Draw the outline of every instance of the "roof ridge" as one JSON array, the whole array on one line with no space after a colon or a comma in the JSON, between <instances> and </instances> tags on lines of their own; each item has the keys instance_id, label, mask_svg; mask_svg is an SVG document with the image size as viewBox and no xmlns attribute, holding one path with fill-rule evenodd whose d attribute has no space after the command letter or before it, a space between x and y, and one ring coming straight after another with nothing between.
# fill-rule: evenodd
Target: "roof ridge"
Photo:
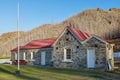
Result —
<instances>
[{"instance_id":1,"label":"roof ridge","mask_svg":"<svg viewBox=\"0 0 120 80\"><path fill-rule=\"evenodd\" d=\"M68 27L70 26L66 27L71 30L78 38L79 39L81 40L79 41L84 41L85 40L89 37L91 36L89 34L85 32L80 29L78 29L74 27Z\"/></svg>"}]
</instances>

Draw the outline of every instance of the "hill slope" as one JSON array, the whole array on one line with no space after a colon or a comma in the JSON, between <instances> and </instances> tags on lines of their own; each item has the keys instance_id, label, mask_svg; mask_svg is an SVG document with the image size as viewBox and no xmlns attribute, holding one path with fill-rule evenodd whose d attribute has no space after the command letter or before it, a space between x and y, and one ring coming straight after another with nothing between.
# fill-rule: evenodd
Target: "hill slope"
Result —
<instances>
[{"instance_id":1,"label":"hill slope","mask_svg":"<svg viewBox=\"0 0 120 80\"><path fill-rule=\"evenodd\" d=\"M6 56L7 55L7 53L9 53L9 51L7 50L8 46L3 46L9 44L9 42L11 43L12 46L12 43L14 44L14 42L11 42L11 40L15 40L17 38L17 32L8 32L8 33L4 33L4 34L0 35L0 49L1 51L0 51L0 56L2 55L2 56ZM25 33L23 31L20 31L20 33L21 35ZM2 52L4 52L3 54ZM7 57L9 57L8 55ZM7 51L8 51L8 52Z\"/></svg>"},{"instance_id":2,"label":"hill slope","mask_svg":"<svg viewBox=\"0 0 120 80\"><path fill-rule=\"evenodd\" d=\"M120 9L114 9L116 8L110 9L108 10L110 11L105 11L101 9L97 8L99 9L96 9L86 10L78 14L73 16L62 22L58 24L46 24L38 27L21 35L20 40L20 44L23 45L32 40L46 38L57 36L61 33L61 32L66 26L71 25L91 34L95 34L103 37L107 39L119 39L120 37ZM4 42L7 43L1 46L0 47L0 54L10 54L10 50L15 47L17 46L17 38ZM7 50L5 49L6 47L7 49Z\"/></svg>"}]
</instances>

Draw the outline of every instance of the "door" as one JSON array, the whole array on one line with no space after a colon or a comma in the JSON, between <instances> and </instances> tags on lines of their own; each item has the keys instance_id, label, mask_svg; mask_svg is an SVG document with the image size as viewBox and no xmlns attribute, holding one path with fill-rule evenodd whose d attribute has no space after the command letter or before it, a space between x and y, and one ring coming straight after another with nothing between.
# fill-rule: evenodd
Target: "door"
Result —
<instances>
[{"instance_id":1,"label":"door","mask_svg":"<svg viewBox=\"0 0 120 80\"><path fill-rule=\"evenodd\" d=\"M41 65L45 65L46 63L44 62L46 62L45 58L46 54L45 52L41 52Z\"/></svg>"},{"instance_id":2,"label":"door","mask_svg":"<svg viewBox=\"0 0 120 80\"><path fill-rule=\"evenodd\" d=\"M87 52L87 67L90 68L95 68L95 50L93 49L89 49Z\"/></svg>"}]
</instances>

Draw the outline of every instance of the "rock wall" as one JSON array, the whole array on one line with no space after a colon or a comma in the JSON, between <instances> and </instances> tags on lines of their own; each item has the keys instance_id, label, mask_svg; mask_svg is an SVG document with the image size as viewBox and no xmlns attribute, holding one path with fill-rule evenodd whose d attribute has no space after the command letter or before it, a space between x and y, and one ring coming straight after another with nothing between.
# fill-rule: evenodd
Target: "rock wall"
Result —
<instances>
[{"instance_id":1,"label":"rock wall","mask_svg":"<svg viewBox=\"0 0 120 80\"><path fill-rule=\"evenodd\" d=\"M73 37L73 35L68 31L66 31L63 36L62 35L58 42L54 45L54 59L53 63L54 67L67 68L71 67L69 68L75 68L86 67L87 66L86 51L86 50L83 46L83 45L78 42L79 41L75 39L77 38ZM65 62L64 59L64 48L65 48L68 47L72 50L72 58L71 61L73 62Z\"/></svg>"},{"instance_id":2,"label":"rock wall","mask_svg":"<svg viewBox=\"0 0 120 80\"><path fill-rule=\"evenodd\" d=\"M87 43L82 44L79 42L78 41L70 32L66 30L66 31L60 38L57 42L54 47L54 61L53 63L54 67L61 68L87 68L87 50L90 49L95 49L95 68L100 69L107 69L106 56L106 44L95 38L92 38L86 42ZM68 48L72 49L72 57L71 62L67 61L69 62L66 61L65 63L64 58L64 50L66 47L70 47Z\"/></svg>"},{"instance_id":3,"label":"rock wall","mask_svg":"<svg viewBox=\"0 0 120 80\"><path fill-rule=\"evenodd\" d=\"M43 49L35 49L25 50L21 50L20 53L20 60L24 60L23 55L24 57L24 53L28 53L26 55L26 59L25 60L27 61L27 65L36 65L41 66L41 52L44 51L46 52L46 54L45 58L46 64L45 66L52 66L52 53L53 49L51 48L45 48ZM15 59L15 54L18 52L14 51L11 53L11 60L14 61ZM33 59L31 59L31 52L35 53L35 56L34 54Z\"/></svg>"},{"instance_id":4,"label":"rock wall","mask_svg":"<svg viewBox=\"0 0 120 80\"><path fill-rule=\"evenodd\" d=\"M45 67L46 66L52 66L52 55L53 49L51 48L42 48L44 49L40 49L36 55L35 57L35 61L34 64L37 65L42 66L41 63L41 52L45 51L46 55L45 59L46 63Z\"/></svg>"},{"instance_id":5,"label":"rock wall","mask_svg":"<svg viewBox=\"0 0 120 80\"><path fill-rule=\"evenodd\" d=\"M93 37L94 38L92 38L85 43L84 46L88 49L94 49L95 51L95 66L96 68L105 69L107 68L107 59L106 48L106 44L99 40Z\"/></svg>"}]
</instances>

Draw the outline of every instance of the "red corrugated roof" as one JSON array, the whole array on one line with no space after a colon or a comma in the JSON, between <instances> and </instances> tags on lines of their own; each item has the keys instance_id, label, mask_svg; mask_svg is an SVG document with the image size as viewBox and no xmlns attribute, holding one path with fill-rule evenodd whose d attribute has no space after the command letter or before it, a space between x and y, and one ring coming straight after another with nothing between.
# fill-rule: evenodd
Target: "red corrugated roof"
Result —
<instances>
[{"instance_id":1,"label":"red corrugated roof","mask_svg":"<svg viewBox=\"0 0 120 80\"><path fill-rule=\"evenodd\" d=\"M20 47L20 50L35 49L46 48L48 48L52 47L52 45L56 40L58 38L49 38L49 39L35 40L34 40L30 42L24 46ZM82 32L82 31L72 27L67 27L68 30L72 31L75 36L78 37L79 40L82 41L86 40L89 36L90 38L90 35L88 33L84 32ZM18 49L18 47L15 48L10 51L17 51Z\"/></svg>"},{"instance_id":2,"label":"red corrugated roof","mask_svg":"<svg viewBox=\"0 0 120 80\"><path fill-rule=\"evenodd\" d=\"M49 38L49 39L35 40L32 41L27 44L21 48L22 50L27 49L33 49L46 48L50 48L54 42L55 42L56 38Z\"/></svg>"},{"instance_id":3,"label":"red corrugated roof","mask_svg":"<svg viewBox=\"0 0 120 80\"><path fill-rule=\"evenodd\" d=\"M53 43L56 41L56 38L47 38L49 39L44 39L40 40L42 39L38 40L34 40L30 42L24 46L20 47L20 50L35 49L46 48L51 48ZM17 51L18 49L18 47L15 48L10 51Z\"/></svg>"},{"instance_id":4,"label":"red corrugated roof","mask_svg":"<svg viewBox=\"0 0 120 80\"><path fill-rule=\"evenodd\" d=\"M83 41L90 37L91 36L87 33L77 29L72 27L66 27L69 29L77 36L80 41Z\"/></svg>"},{"instance_id":5,"label":"red corrugated roof","mask_svg":"<svg viewBox=\"0 0 120 80\"><path fill-rule=\"evenodd\" d=\"M18 49L18 47L15 48L10 51L17 51ZM20 46L20 50L22 47L23 46Z\"/></svg>"}]
</instances>

